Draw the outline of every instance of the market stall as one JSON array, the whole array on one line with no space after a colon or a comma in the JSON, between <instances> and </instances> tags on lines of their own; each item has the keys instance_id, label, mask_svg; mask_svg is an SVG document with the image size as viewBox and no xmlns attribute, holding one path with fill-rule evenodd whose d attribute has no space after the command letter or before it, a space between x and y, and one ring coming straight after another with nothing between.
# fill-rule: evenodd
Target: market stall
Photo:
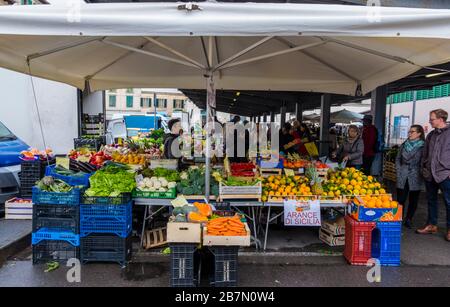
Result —
<instances>
[{"instance_id":1,"label":"market stall","mask_svg":"<svg viewBox=\"0 0 450 307\"><path fill-rule=\"evenodd\" d=\"M377 7L380 18L372 21L371 7L304 5L299 4L211 3L190 4L166 3L134 4L83 5L79 21L68 20L65 8L55 6L5 7L0 8L0 66L17 71L66 83L87 91L129 87L207 88L207 123L212 123L215 106L215 88L267 90L287 90L360 95L423 68L448 61L450 46L450 13L446 10L427 10ZM169 201L173 208L171 222L195 224L195 238L191 240L183 236L166 234L171 244L171 256L174 264L171 285L176 286L194 285L194 258L199 240L212 253L216 262L221 259L233 264L236 272L238 246L249 246L251 229L255 247L260 246L259 229L265 230L264 249L267 241L268 224L261 225L259 217L262 210L292 205L296 213L329 206L347 210L343 196L347 196L354 218L346 229L356 228L357 219L363 220L364 208L371 208L377 213L387 210L376 218L395 220L400 208L389 198L383 198L381 185L375 193L375 183L352 170L322 171L313 160L298 168L295 161L287 161L285 178L260 179L256 171L259 166L253 160L254 172L243 165L235 165L235 175L214 175L211 153L212 135L207 133L204 169L191 168L187 178L178 177L166 164L152 165L159 155L156 142L150 142L146 136L141 144L130 141L124 146L107 147L97 152L81 151L71 152L70 163L57 163L70 171L83 170L90 174L88 182L71 184L56 178L64 169L42 179L33 191L34 206L54 205L75 209L67 222L67 228L61 233L61 225L53 225L54 217L63 218L61 212L48 211L41 216L43 226L35 229L33 236L33 261L46 260L56 250L61 258L81 256L82 261L115 261L123 265L129 260L133 199L146 207L145 221L153 216L147 214L149 206L169 207L167 200L183 195L177 202ZM250 207L250 228L245 217L239 214L215 215L210 197L213 193L222 201L229 201L235 208ZM214 285L237 285L237 274L230 274L225 281L216 269ZM180 259L191 259L192 265L180 276ZM349 250L347 259L352 263L364 261ZM193 196L205 198L205 202L189 204L188 199ZM349 241L348 246L358 246L358 242ZM175 234L185 230L175 226ZM358 238L351 233L345 239ZM371 252L365 249L363 259ZM381 247L373 249L381 255ZM243 207L236 203L243 198Z\"/></svg>"}]
</instances>

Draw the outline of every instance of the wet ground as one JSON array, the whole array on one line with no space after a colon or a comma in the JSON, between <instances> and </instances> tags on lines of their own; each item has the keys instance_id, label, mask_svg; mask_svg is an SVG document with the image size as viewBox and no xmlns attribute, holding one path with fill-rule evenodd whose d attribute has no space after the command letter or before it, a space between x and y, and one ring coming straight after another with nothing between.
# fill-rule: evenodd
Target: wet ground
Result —
<instances>
[{"instance_id":1,"label":"wet ground","mask_svg":"<svg viewBox=\"0 0 450 307\"><path fill-rule=\"evenodd\" d=\"M440 205L440 233L436 235L416 235L413 229L403 229L402 242L402 265L398 267L381 267L381 283L369 283L367 279L369 268L361 266L349 266L342 256L342 247L332 248L320 243L317 238L317 229L308 228L272 229L267 253L255 253L254 248L240 251L238 276L239 286L276 287L281 286L348 286L352 287L363 286L450 286L450 243L444 240L444 205ZM64 266L50 273L44 273L45 265L31 265L31 249L29 248L9 259L0 269L0 287L11 286L53 286L76 287L80 286L145 287L160 287L169 285L170 271L169 257L156 252L136 252L131 263L125 268L121 268L118 264L100 263L89 264L81 266L81 283L68 283L66 276L69 268ZM422 226L426 220L426 202L422 199L414 222L416 226ZM210 279L207 267L202 267L201 286L210 286Z\"/></svg>"}]
</instances>

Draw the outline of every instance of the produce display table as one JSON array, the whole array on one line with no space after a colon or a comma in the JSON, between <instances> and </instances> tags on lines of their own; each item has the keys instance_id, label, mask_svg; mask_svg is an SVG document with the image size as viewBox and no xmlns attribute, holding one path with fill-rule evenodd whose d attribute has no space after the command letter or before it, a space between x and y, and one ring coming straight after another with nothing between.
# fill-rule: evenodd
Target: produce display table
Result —
<instances>
[{"instance_id":1,"label":"produce display table","mask_svg":"<svg viewBox=\"0 0 450 307\"><path fill-rule=\"evenodd\" d=\"M145 234L145 230L147 223L149 220L153 219L153 217L164 209L168 207L172 207L171 203L171 199L160 199L140 198L134 198L134 205L138 205L145 206L144 213L143 224L141 234L140 249L143 245L143 242ZM157 207L161 207L156 210L157 211L152 211L152 210L154 206Z\"/></svg>"},{"instance_id":2,"label":"produce display table","mask_svg":"<svg viewBox=\"0 0 450 307\"><path fill-rule=\"evenodd\" d=\"M257 235L258 231L258 217L264 206L263 202L251 201L232 201L234 202L229 202L231 207L235 209L238 212L244 215L247 219L251 221L253 226L251 230L252 232L251 240L255 243L256 249L257 249L262 245ZM143 222L141 234L141 241L140 246L142 247L147 221L151 220L157 214L163 210L168 207L172 207L171 203L172 199L161 199L139 198L134 198L134 204L136 205L145 206ZM243 208L248 208L248 213L244 212ZM153 212L153 207L160 207Z\"/></svg>"},{"instance_id":3,"label":"produce display table","mask_svg":"<svg viewBox=\"0 0 450 307\"><path fill-rule=\"evenodd\" d=\"M269 229L269 224L276 219L281 216L284 215L284 203L282 202L266 202L268 203L264 203L264 207L267 207L268 209L267 217L266 222L264 234L264 240L263 251L266 251ZM321 201L320 204L321 209L329 208L336 209L343 209L344 211L344 215L347 215L347 211L348 205L345 203L340 203ZM275 208L282 208L283 210L272 218L270 216L272 207Z\"/></svg>"},{"instance_id":4,"label":"produce display table","mask_svg":"<svg viewBox=\"0 0 450 307\"><path fill-rule=\"evenodd\" d=\"M283 210L275 216L271 218L270 216L271 212L271 208L284 208L284 202L266 202L266 203L255 201L244 201L235 201L229 202L230 207L234 208L237 212L245 216L252 224L251 234L251 239L255 244L255 248L258 250L261 246L264 251L266 250L269 231L269 224L284 214L284 210ZM142 245L147 221L151 220L154 216L163 210L168 207L172 207L171 203L171 199L160 199L136 198L134 200L135 205L145 206L142 230L141 235L141 247ZM322 208L343 209L345 215L347 212L347 203L340 203L321 201L320 206ZM259 225L260 218L262 213L265 208L267 208L267 217L265 225ZM262 231L264 238L263 244L258 238L258 235ZM153 207L160 207L153 212Z\"/></svg>"}]
</instances>

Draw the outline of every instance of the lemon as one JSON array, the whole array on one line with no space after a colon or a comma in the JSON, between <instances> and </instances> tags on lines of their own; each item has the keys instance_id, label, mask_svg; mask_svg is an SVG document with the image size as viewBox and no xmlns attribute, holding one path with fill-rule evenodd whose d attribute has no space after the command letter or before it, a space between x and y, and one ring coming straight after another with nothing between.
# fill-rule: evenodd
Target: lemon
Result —
<instances>
[{"instance_id":1,"label":"lemon","mask_svg":"<svg viewBox=\"0 0 450 307\"><path fill-rule=\"evenodd\" d=\"M380 194L386 194L386 190L382 188L382 189L379 190Z\"/></svg>"},{"instance_id":2,"label":"lemon","mask_svg":"<svg viewBox=\"0 0 450 307\"><path fill-rule=\"evenodd\" d=\"M353 195L360 195L360 191L356 189L354 190L353 191Z\"/></svg>"},{"instance_id":3,"label":"lemon","mask_svg":"<svg viewBox=\"0 0 450 307\"><path fill-rule=\"evenodd\" d=\"M372 190L368 189L370 190L367 190L366 194L368 195L372 195L373 194Z\"/></svg>"},{"instance_id":4,"label":"lemon","mask_svg":"<svg viewBox=\"0 0 450 307\"><path fill-rule=\"evenodd\" d=\"M340 196L341 195L341 191L340 190L336 190L334 194L337 196Z\"/></svg>"}]
</instances>

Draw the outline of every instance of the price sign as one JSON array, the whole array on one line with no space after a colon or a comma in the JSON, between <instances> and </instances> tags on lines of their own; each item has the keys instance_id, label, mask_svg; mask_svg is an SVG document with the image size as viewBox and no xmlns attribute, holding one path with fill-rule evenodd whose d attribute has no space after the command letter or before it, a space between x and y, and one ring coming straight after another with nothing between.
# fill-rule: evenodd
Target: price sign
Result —
<instances>
[{"instance_id":1,"label":"price sign","mask_svg":"<svg viewBox=\"0 0 450 307\"><path fill-rule=\"evenodd\" d=\"M321 226L320 200L311 200L304 202L293 200L285 200L284 205L284 226Z\"/></svg>"},{"instance_id":2,"label":"price sign","mask_svg":"<svg viewBox=\"0 0 450 307\"><path fill-rule=\"evenodd\" d=\"M67 169L69 169L70 159L66 157L56 157L56 164L63 167Z\"/></svg>"},{"instance_id":3,"label":"price sign","mask_svg":"<svg viewBox=\"0 0 450 307\"><path fill-rule=\"evenodd\" d=\"M284 171L285 175L289 177L295 176L295 174L293 170L291 169L286 169L285 167Z\"/></svg>"}]
</instances>

